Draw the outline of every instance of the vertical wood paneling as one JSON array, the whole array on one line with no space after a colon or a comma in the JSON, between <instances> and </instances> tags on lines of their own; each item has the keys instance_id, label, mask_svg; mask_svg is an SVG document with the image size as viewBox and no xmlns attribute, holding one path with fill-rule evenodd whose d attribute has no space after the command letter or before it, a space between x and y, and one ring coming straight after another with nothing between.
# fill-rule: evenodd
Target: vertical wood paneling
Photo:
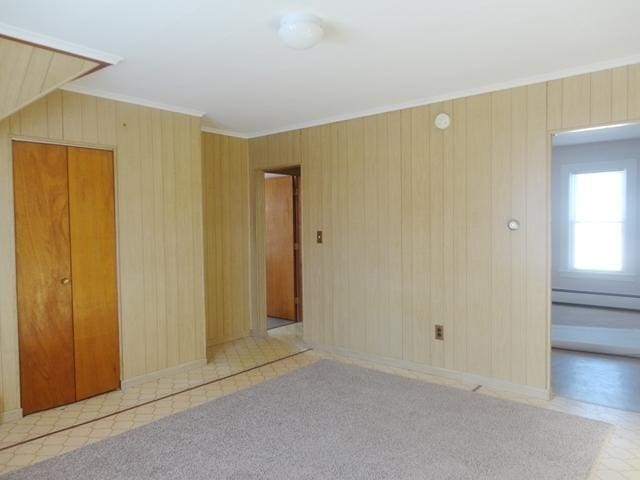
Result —
<instances>
[{"instance_id":1,"label":"vertical wood paneling","mask_svg":"<svg viewBox=\"0 0 640 480\"><path fill-rule=\"evenodd\" d=\"M321 131L319 127L309 129L302 132L300 141L305 152L305 163L306 167L303 173L303 190L308 201L302 204L302 214L305 221L302 226L303 230L302 234L306 239L314 236L315 232L311 230L315 225L316 230L323 230L318 196L321 188L320 163L322 157L321 146ZM304 252L307 262L319 266L306 276L307 281L303 287L315 292L304 305L305 314L321 318L322 288L320 280L323 265L321 261L321 247L314 243ZM283 143L286 134L278 136L279 160L284 166L291 160ZM314 322L304 333L305 337L322 338L321 329L321 322ZM325 237L324 242L329 245L332 239ZM319 208L313 209L307 207L314 204Z\"/></svg>"},{"instance_id":2,"label":"vertical wood paneling","mask_svg":"<svg viewBox=\"0 0 640 480\"><path fill-rule=\"evenodd\" d=\"M250 140L250 168L276 167L288 162L312 169L303 182L312 193L303 191L305 234L303 249L306 305L313 295L313 271L323 271L325 292L305 313L305 336L309 341L495 378L544 390L549 384L549 172L548 143L551 131L630 120L640 119L640 66L630 66L370 117L331 124L326 135L302 130ZM452 126L443 132L433 127L433 117L442 110L452 115ZM445 342L435 342L432 329L437 322L445 325ZM321 227L332 245L316 246L313 233ZM521 221L521 230L509 232L505 225L511 217ZM300 143L293 141L300 136L313 140ZM323 173L314 173L319 162Z\"/></svg>"},{"instance_id":3,"label":"vertical wood paneling","mask_svg":"<svg viewBox=\"0 0 640 480\"><path fill-rule=\"evenodd\" d=\"M547 102L548 106L547 115L547 128L550 130L558 130L563 128L563 80L560 79L547 82Z\"/></svg>"},{"instance_id":4,"label":"vertical wood paneling","mask_svg":"<svg viewBox=\"0 0 640 480\"><path fill-rule=\"evenodd\" d=\"M429 148L430 133L429 126L429 107L418 107L411 110L411 150L410 179L412 196L411 200L413 207L411 217L406 219L410 222L413 247L412 279L409 285L413 287L413 335L411 340L412 362L425 363L429 362L431 347L429 325L431 290L431 282L428 274L430 258L430 205Z\"/></svg>"},{"instance_id":5,"label":"vertical wood paneling","mask_svg":"<svg viewBox=\"0 0 640 480\"><path fill-rule=\"evenodd\" d=\"M341 122L335 125L336 132L337 166L334 170L334 179L338 195L334 196L336 202L333 210L336 220L334 227L335 231L331 236L334 240L334 267L333 271L334 281L334 332L336 345L344 348L348 347L349 331L349 302L350 294L348 274L348 262L349 254L347 241L349 229L348 208L347 210L349 185L347 147L347 131L346 122ZM310 291L305 287L306 273L312 266L304 259L306 242L303 246L303 309ZM305 205L307 183L303 177L302 201ZM303 224L308 223L303 216ZM305 323L309 317L305 315ZM310 243L315 240L309 239ZM303 165L303 176L305 170Z\"/></svg>"},{"instance_id":6,"label":"vertical wood paneling","mask_svg":"<svg viewBox=\"0 0 640 480\"><path fill-rule=\"evenodd\" d=\"M511 240L512 232L506 229L505 225L511 217L512 181L511 137L512 119L511 105L512 99L512 91L508 90L492 94L491 114L492 144L491 187L492 196L491 243L491 349L491 374L505 380L510 380L511 334L512 313L510 299L504 299L504 292L509 291L511 284Z\"/></svg>"},{"instance_id":7,"label":"vertical wood paneling","mask_svg":"<svg viewBox=\"0 0 640 480\"><path fill-rule=\"evenodd\" d=\"M468 330L467 343L468 367L471 372L483 375L490 375L491 355L491 298L492 280L491 233L492 227L491 180L492 176L491 153L491 95L486 94L469 98L467 102L467 146L468 160L466 173L467 177L467 234L468 238L467 249L467 274Z\"/></svg>"},{"instance_id":8,"label":"vertical wood paneling","mask_svg":"<svg viewBox=\"0 0 640 480\"><path fill-rule=\"evenodd\" d=\"M149 279L155 283L156 305L155 309L157 330L156 347L158 368L167 368L168 364L167 351L168 333L167 329L166 288L166 272L165 222L164 165L163 159L162 136L162 112L154 109L151 113L151 154L153 185L153 217L149 219L152 225L153 262L155 262L155 276ZM103 112L106 124L110 123L105 119L110 117L113 113L107 105L102 106L99 101L98 109ZM104 139L108 141L111 135L107 132Z\"/></svg>"},{"instance_id":9,"label":"vertical wood paneling","mask_svg":"<svg viewBox=\"0 0 640 480\"><path fill-rule=\"evenodd\" d=\"M145 313L144 263L143 210L142 204L143 196L139 194L144 176L140 142L141 132L139 117L139 107L129 104L119 104L117 110L118 128L117 132L118 146L117 156L118 168L117 172L118 192L118 231L120 263L120 289L122 336L123 375L127 378L138 376L145 372L147 343L138 344L139 339L145 337L146 322ZM66 115L67 119L73 115L81 115L81 96L72 93L69 97L73 109ZM81 140L82 124L81 120L76 122L78 127L72 138ZM125 241L125 235L130 232L131 236L130 241ZM67 128L68 120L65 124L65 136L71 131Z\"/></svg>"},{"instance_id":10,"label":"vertical wood paneling","mask_svg":"<svg viewBox=\"0 0 640 480\"><path fill-rule=\"evenodd\" d=\"M140 180L141 200L141 232L143 249L142 253L144 300L145 335L148 341L145 353L145 364L149 369L158 370L159 364L158 339L159 335L158 324L158 311L160 304L157 292L157 284L156 279L158 275L155 248L148 248L154 244L154 239L157 232L155 228L155 183L153 149L153 130L152 111L145 109L139 111L140 123L139 139L140 147L140 170L144 172Z\"/></svg>"},{"instance_id":11,"label":"vertical wood paneling","mask_svg":"<svg viewBox=\"0 0 640 480\"><path fill-rule=\"evenodd\" d=\"M601 124L611 121L612 115L612 74L610 70L604 70L606 71L596 72L590 75L590 79L591 83L590 88L590 113L591 115L590 122L594 124Z\"/></svg>"},{"instance_id":12,"label":"vertical wood paneling","mask_svg":"<svg viewBox=\"0 0 640 480\"><path fill-rule=\"evenodd\" d=\"M612 108L612 120L616 121L628 119L628 108L627 104L628 92L628 66L611 69L612 79Z\"/></svg>"},{"instance_id":13,"label":"vertical wood paneling","mask_svg":"<svg viewBox=\"0 0 640 480\"><path fill-rule=\"evenodd\" d=\"M590 118L590 87L591 89L590 75L586 74L567 78L562 80L562 128L571 128L585 126L589 124Z\"/></svg>"},{"instance_id":14,"label":"vertical wood paneling","mask_svg":"<svg viewBox=\"0 0 640 480\"><path fill-rule=\"evenodd\" d=\"M547 142L549 138L546 128L546 93L544 83L527 87L528 99L527 172L527 210L526 214L527 256L526 270L527 274L527 297L526 346L527 384L542 389L548 388L549 339L548 335L549 325L549 306L548 302L550 286L548 277L549 271L549 205L550 173ZM577 110L583 110L580 105Z\"/></svg>"},{"instance_id":15,"label":"vertical wood paneling","mask_svg":"<svg viewBox=\"0 0 640 480\"><path fill-rule=\"evenodd\" d=\"M442 321L448 328L448 336L455 327L454 307L457 295L454 285L454 279L455 251L453 247L454 237L454 180L456 173L454 162L454 133L455 127L444 130L443 135L443 160L444 164L443 179L443 261L444 275L443 279L444 291L444 305ZM444 352L444 358L442 366L449 369L453 369L455 351L452 345L442 342L442 348ZM449 101L443 104L443 112L453 116L453 102Z\"/></svg>"},{"instance_id":16,"label":"vertical wood paneling","mask_svg":"<svg viewBox=\"0 0 640 480\"><path fill-rule=\"evenodd\" d=\"M386 223L384 228L389 236L389 243L385 253L389 255L389 271L385 277L387 281L385 288L389 295L389 314L383 319L385 327L383 334L386 340L388 356L400 360L403 356L403 352L402 271L403 262L402 251L402 223L403 219L402 204L402 184L403 180L402 171L401 116L400 112L392 112L385 115L387 119L387 130L388 142L386 155L387 159L385 174L379 176L379 184L382 191L387 185L388 191L388 197L386 201L388 208Z\"/></svg>"},{"instance_id":17,"label":"vertical wood paneling","mask_svg":"<svg viewBox=\"0 0 640 480\"><path fill-rule=\"evenodd\" d=\"M330 241L321 251L322 257L322 270L323 276L322 280L323 296L322 302L323 308L323 330L322 343L331 344L334 338L333 325L333 277L332 272L335 244L332 237L334 231L331 205L333 197L334 185L333 181L335 162L337 156L335 131L330 124L322 127L322 136L321 141L322 153L320 160L322 167L322 191L321 195L322 211L322 219L321 224L324 231L328 232ZM297 153L293 152L294 159Z\"/></svg>"},{"instance_id":18,"label":"vertical wood paneling","mask_svg":"<svg viewBox=\"0 0 640 480\"><path fill-rule=\"evenodd\" d=\"M368 320L366 334L366 352L378 352L384 350L380 344L382 328L381 320L387 306L384 293L379 291L381 263L379 252L382 246L382 240L379 234L378 218L381 207L378 203L378 138L376 117L365 117L364 122L364 218L365 229L364 233L366 240L363 246L365 257L364 267L365 283L365 316Z\"/></svg>"},{"instance_id":19,"label":"vertical wood paneling","mask_svg":"<svg viewBox=\"0 0 640 480\"><path fill-rule=\"evenodd\" d=\"M414 321L413 290L411 286L413 282L413 227L412 223L413 213L412 184L412 150L411 146L412 136L411 110L402 110L400 114L400 123L401 143L400 147L401 157L401 202L402 222L401 226L402 252L402 322L403 344L402 351L404 360L413 361L414 344L413 340L415 328Z\"/></svg>"},{"instance_id":20,"label":"vertical wood paneling","mask_svg":"<svg viewBox=\"0 0 640 480\"><path fill-rule=\"evenodd\" d=\"M83 140L82 133L83 126L82 107L82 100L83 96L74 92L62 91L63 107L63 138L65 141L76 142L80 142Z\"/></svg>"},{"instance_id":21,"label":"vertical wood paneling","mask_svg":"<svg viewBox=\"0 0 640 480\"><path fill-rule=\"evenodd\" d=\"M10 138L9 120L0 121L0 228L2 255L0 255L0 308L0 354L1 376L0 409L4 412L14 410L20 407L20 396L18 342L17 300L16 295L15 231L13 205L14 205L12 163L12 148Z\"/></svg>"},{"instance_id":22,"label":"vertical wood paneling","mask_svg":"<svg viewBox=\"0 0 640 480\"><path fill-rule=\"evenodd\" d=\"M0 270L0 365L2 377L1 410L7 411L19 408L19 388L15 298L15 264L12 187L11 182L11 135L17 135L38 141L77 142L115 150L119 292L123 380L205 358L204 337L205 327L202 270L202 244L200 148L200 121L186 116L73 93L55 91L0 123Z\"/></svg>"},{"instance_id":23,"label":"vertical wood paneling","mask_svg":"<svg viewBox=\"0 0 640 480\"><path fill-rule=\"evenodd\" d=\"M527 165L528 151L527 147L528 129L528 92L526 86L512 90L511 143L511 216L520 221L522 228L510 235L511 245L511 274L510 299L511 303L510 356L509 362L511 371L510 378L514 383L526 384L526 359L525 336L527 321L527 274L526 261L527 237L526 233L529 227L527 216Z\"/></svg>"},{"instance_id":24,"label":"vertical wood paneling","mask_svg":"<svg viewBox=\"0 0 640 480\"><path fill-rule=\"evenodd\" d=\"M192 215L192 242L193 288L192 292L193 312L193 318L205 319L206 325L204 268L205 262L204 255L203 198L203 185L201 123L200 119L195 117L189 117L189 140L191 144L190 150L191 158L196 160L191 162L191 184L190 189L191 195L190 204ZM206 329L198 325L194 325L194 351L205 352L207 344L206 335ZM243 238L248 238L248 214L245 209L244 213L245 217L243 224ZM244 268L248 270L248 255L244 255ZM245 168L240 175L246 177L246 162ZM245 284L244 296L249 294ZM245 302L244 309L248 313L248 306ZM247 150L246 141L244 145L245 153ZM245 192L246 197L246 185Z\"/></svg>"},{"instance_id":25,"label":"vertical wood paneling","mask_svg":"<svg viewBox=\"0 0 640 480\"><path fill-rule=\"evenodd\" d=\"M44 96L61 85L86 73L96 67L97 63L77 58L72 56L16 41L6 38L0 38L0 103L0 120L5 118Z\"/></svg>"},{"instance_id":26,"label":"vertical wood paneling","mask_svg":"<svg viewBox=\"0 0 640 480\"><path fill-rule=\"evenodd\" d=\"M347 121L347 168L348 182L347 205L348 228L346 236L347 240L348 262L349 302L348 311L349 318L348 329L349 348L359 351L366 351L367 325L368 321L362 313L366 311L365 304L366 279L362 274L366 268L366 258L365 245L367 241L365 226L365 207L364 184L365 165L364 160L364 119L359 119ZM308 276L309 266L303 273ZM311 205L306 205L307 212L311 209ZM307 180L307 191L311 188Z\"/></svg>"},{"instance_id":27,"label":"vertical wood paneling","mask_svg":"<svg viewBox=\"0 0 640 480\"><path fill-rule=\"evenodd\" d=\"M467 99L454 100L452 119L456 119L453 125L454 144L453 149L454 179L453 210L454 238L453 242L454 258L453 269L454 273L453 286L457 299L453 308L453 322L447 325L447 344L453 352L453 363L450 368L461 371L467 371L468 300L467 293L468 274L467 267L467 248L468 238L467 215L467 157Z\"/></svg>"},{"instance_id":28,"label":"vertical wood paneling","mask_svg":"<svg viewBox=\"0 0 640 480\"><path fill-rule=\"evenodd\" d=\"M629 119L640 119L640 64L628 66L627 97L628 102L627 115Z\"/></svg>"},{"instance_id":29,"label":"vertical wood paneling","mask_svg":"<svg viewBox=\"0 0 640 480\"><path fill-rule=\"evenodd\" d=\"M178 241L177 216L182 213L177 211L176 202L176 173L174 127L174 117L168 112L161 112L161 119L162 149L161 160L164 177L163 182L165 209L164 207L164 229L163 233L165 248L165 276L164 280L165 288L165 308L167 340L165 347L167 365L177 364L179 356L178 329L178 292L179 284L177 279L178 271Z\"/></svg>"},{"instance_id":30,"label":"vertical wood paneling","mask_svg":"<svg viewBox=\"0 0 640 480\"><path fill-rule=\"evenodd\" d=\"M203 261L204 268L207 329L207 344L211 345L248 335L249 331L249 278L248 274L249 260L248 160L248 141L205 132L202 136L202 169L205 247ZM192 173L192 178L195 182L197 177ZM193 341L200 342L197 336Z\"/></svg>"},{"instance_id":31,"label":"vertical wood paneling","mask_svg":"<svg viewBox=\"0 0 640 480\"><path fill-rule=\"evenodd\" d=\"M435 325L445 323L445 286L444 230L445 226L444 207L444 191L445 187L444 174L445 170L444 159L444 131L435 126L434 119L443 109L443 103L437 103L430 106L427 121L429 132L428 170L429 182L429 196L426 201L429 208L429 257L426 270L429 281L430 297L426 298L428 302L427 337L430 347L430 356L429 363L434 366L444 367L444 342L434 338Z\"/></svg>"}]
</instances>

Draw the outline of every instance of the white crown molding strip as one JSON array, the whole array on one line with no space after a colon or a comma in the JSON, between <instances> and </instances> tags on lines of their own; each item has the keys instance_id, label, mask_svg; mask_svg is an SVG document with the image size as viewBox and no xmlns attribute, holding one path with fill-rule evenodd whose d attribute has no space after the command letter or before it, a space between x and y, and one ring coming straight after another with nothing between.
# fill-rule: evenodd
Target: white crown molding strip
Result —
<instances>
[{"instance_id":1,"label":"white crown molding strip","mask_svg":"<svg viewBox=\"0 0 640 480\"><path fill-rule=\"evenodd\" d=\"M235 137L245 139L251 138L247 134L235 131L230 130L220 129L208 126L202 126L201 130L204 132L227 136Z\"/></svg>"},{"instance_id":2,"label":"white crown molding strip","mask_svg":"<svg viewBox=\"0 0 640 480\"><path fill-rule=\"evenodd\" d=\"M8 37L60 51L94 60L103 63L114 65L120 62L123 58L117 55L101 51L41 34L0 22L0 34Z\"/></svg>"},{"instance_id":3,"label":"white crown molding strip","mask_svg":"<svg viewBox=\"0 0 640 480\"><path fill-rule=\"evenodd\" d=\"M174 112L191 116L201 117L206 113L198 110L169 105L136 97L112 93L73 83L59 87L63 90L122 102Z\"/></svg>"},{"instance_id":4,"label":"white crown molding strip","mask_svg":"<svg viewBox=\"0 0 640 480\"><path fill-rule=\"evenodd\" d=\"M245 138L253 138L323 125L343 121L400 110L482 94L556 80L568 77L640 63L640 54L637 55L560 70L534 76L453 92L443 94L374 108L357 112L342 114L290 125L278 128L242 134Z\"/></svg>"}]
</instances>

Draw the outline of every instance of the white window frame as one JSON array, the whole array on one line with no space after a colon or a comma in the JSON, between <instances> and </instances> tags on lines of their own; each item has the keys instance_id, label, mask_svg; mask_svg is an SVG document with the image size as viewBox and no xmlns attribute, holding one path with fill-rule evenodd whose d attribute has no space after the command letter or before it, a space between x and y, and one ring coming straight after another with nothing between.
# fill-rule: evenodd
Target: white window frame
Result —
<instances>
[{"instance_id":1,"label":"white window frame","mask_svg":"<svg viewBox=\"0 0 640 480\"><path fill-rule=\"evenodd\" d=\"M626 159L609 161L582 163L563 164L561 171L563 195L567 202L566 216L567 226L567 264L563 266L561 273L565 276L582 278L607 279L622 281L634 281L637 274L635 266L636 262L637 248L633 241L636 229L636 207L635 203L637 182L637 159ZM572 207L571 189L570 184L572 175L578 174L614 171L622 171L626 171L626 180L625 191L626 203L625 220L623 230L623 271L604 271L577 269L573 267L574 249L574 231L571 217Z\"/></svg>"}]
</instances>

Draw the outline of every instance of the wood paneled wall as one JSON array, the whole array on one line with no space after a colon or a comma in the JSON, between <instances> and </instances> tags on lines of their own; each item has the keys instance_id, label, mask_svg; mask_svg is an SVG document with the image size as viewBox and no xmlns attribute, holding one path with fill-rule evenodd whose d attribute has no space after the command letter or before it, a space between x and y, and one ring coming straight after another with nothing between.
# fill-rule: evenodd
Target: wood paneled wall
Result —
<instances>
[{"instance_id":1,"label":"wood paneled wall","mask_svg":"<svg viewBox=\"0 0 640 480\"><path fill-rule=\"evenodd\" d=\"M17 137L38 141L65 143L115 149L117 228L122 374L124 380L205 358L205 335L202 206L201 140L200 119L179 114L67 92L55 91L0 123L0 412L19 408L19 390L16 303L11 138Z\"/></svg>"},{"instance_id":2,"label":"wood paneled wall","mask_svg":"<svg viewBox=\"0 0 640 480\"><path fill-rule=\"evenodd\" d=\"M204 201L205 262L206 294L207 342L211 345L249 335L250 328L249 315L249 262L248 160L248 140L209 133L202 133Z\"/></svg>"},{"instance_id":3,"label":"wood paneled wall","mask_svg":"<svg viewBox=\"0 0 640 480\"><path fill-rule=\"evenodd\" d=\"M549 389L549 257L549 203L551 131L640 119L640 65L615 69L249 140L251 193L260 201L259 177L252 173L260 169L302 164L304 333L309 342L407 362L492 378L544 391ZM262 322L261 263L252 268L255 295L249 300L258 322ZM443 111L452 116L452 126L443 132L433 126L434 116ZM505 225L510 218L520 219L521 230L511 233ZM445 341L434 340L434 324L445 326ZM324 244L315 244L315 230L324 230ZM251 253L260 259L260 235ZM259 220L253 228L259 233Z\"/></svg>"},{"instance_id":4,"label":"wood paneled wall","mask_svg":"<svg viewBox=\"0 0 640 480\"><path fill-rule=\"evenodd\" d=\"M5 38L0 38L0 121L39 98L44 96L60 86L72 80L85 74L99 66L97 62L87 60L71 55Z\"/></svg>"}]
</instances>

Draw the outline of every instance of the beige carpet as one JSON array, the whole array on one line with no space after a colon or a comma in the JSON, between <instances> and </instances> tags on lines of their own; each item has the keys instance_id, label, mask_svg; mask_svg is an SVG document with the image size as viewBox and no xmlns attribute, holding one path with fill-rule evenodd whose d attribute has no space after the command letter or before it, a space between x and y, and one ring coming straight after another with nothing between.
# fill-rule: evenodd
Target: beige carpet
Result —
<instances>
[{"instance_id":1,"label":"beige carpet","mask_svg":"<svg viewBox=\"0 0 640 480\"><path fill-rule=\"evenodd\" d=\"M66 454L3 476L3 480L46 480L181 479L188 480L223 479L393 479L462 480L466 479L571 480L586 479L610 428L607 424L561 413L497 399L478 394L328 361L321 361L275 379Z\"/></svg>"}]
</instances>

